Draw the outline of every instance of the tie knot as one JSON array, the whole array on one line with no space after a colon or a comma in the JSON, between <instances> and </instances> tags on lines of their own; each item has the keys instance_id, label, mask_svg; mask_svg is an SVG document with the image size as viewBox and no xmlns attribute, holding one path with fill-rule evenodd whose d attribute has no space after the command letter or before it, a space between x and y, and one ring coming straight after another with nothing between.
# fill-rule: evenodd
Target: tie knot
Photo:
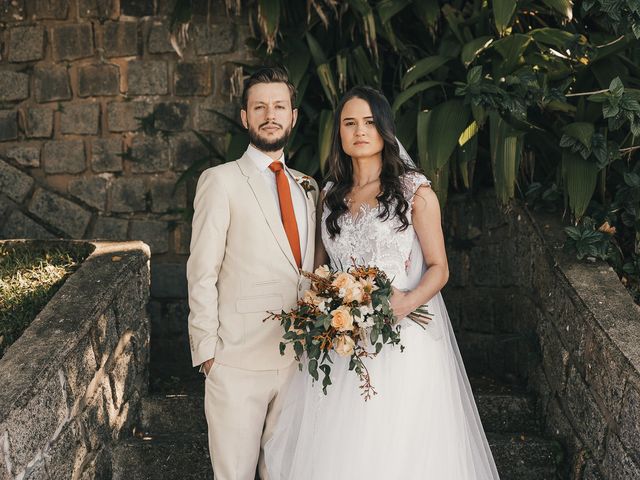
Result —
<instances>
[{"instance_id":1,"label":"tie knot","mask_svg":"<svg viewBox=\"0 0 640 480\"><path fill-rule=\"evenodd\" d=\"M281 162L279 161L273 161L269 166L270 170L276 173L282 170L283 168L283 166Z\"/></svg>"}]
</instances>

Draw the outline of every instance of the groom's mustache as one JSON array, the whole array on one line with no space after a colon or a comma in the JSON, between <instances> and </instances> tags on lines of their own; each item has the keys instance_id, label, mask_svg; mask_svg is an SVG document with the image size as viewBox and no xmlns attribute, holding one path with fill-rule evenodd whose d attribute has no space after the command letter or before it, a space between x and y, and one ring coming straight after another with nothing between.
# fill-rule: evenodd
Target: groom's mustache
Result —
<instances>
[{"instance_id":1,"label":"groom's mustache","mask_svg":"<svg viewBox=\"0 0 640 480\"><path fill-rule=\"evenodd\" d=\"M282 125L272 122L266 122L262 124L257 128L261 129L266 126L275 126L281 129L283 128Z\"/></svg>"}]
</instances>

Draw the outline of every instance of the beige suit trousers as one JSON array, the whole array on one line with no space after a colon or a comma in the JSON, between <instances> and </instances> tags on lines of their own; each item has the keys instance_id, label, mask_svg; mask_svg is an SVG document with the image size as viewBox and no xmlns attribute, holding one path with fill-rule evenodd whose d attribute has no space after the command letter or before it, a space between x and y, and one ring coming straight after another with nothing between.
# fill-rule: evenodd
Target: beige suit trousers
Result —
<instances>
[{"instance_id":1,"label":"beige suit trousers","mask_svg":"<svg viewBox=\"0 0 640 480\"><path fill-rule=\"evenodd\" d=\"M256 371L232 367L215 362L212 367L205 381L205 413L208 425L209 447L215 480L254 480L257 465L262 480L268 480L264 459L263 447L271 436L282 407L283 397L282 391L286 388L297 366L296 362L283 369Z\"/></svg>"}]
</instances>

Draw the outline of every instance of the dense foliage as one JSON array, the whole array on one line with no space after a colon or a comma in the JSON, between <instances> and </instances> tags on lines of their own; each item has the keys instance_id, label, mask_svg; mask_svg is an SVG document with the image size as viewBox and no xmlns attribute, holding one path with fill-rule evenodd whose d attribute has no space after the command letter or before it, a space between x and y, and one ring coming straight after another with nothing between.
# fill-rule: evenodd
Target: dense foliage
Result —
<instances>
[{"instance_id":1,"label":"dense foliage","mask_svg":"<svg viewBox=\"0 0 640 480\"><path fill-rule=\"evenodd\" d=\"M332 110L341 94L354 85L367 84L381 89L392 102L400 139L434 183L434 187L443 202L449 190L467 191L491 181L502 203L522 194L536 208L564 209L576 225L567 230L571 244L581 256L607 258L629 284L637 284L640 265L640 168L636 154L640 129L640 48L640 0L586 0L573 3L569 0L473 0L463 1L415 0L258 0L248 3L255 34L250 45L261 62L285 64L299 93L300 120L288 149L294 166L312 175L321 172L329 152ZM234 158L247 141L242 131L237 128L228 135L226 158Z\"/></svg>"}]
</instances>

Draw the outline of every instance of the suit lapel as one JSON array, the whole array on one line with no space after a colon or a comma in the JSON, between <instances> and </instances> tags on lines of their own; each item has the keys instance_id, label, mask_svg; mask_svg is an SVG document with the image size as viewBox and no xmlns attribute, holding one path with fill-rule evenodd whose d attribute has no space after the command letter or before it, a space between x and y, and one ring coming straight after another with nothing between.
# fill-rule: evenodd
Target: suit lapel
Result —
<instances>
[{"instance_id":1,"label":"suit lapel","mask_svg":"<svg viewBox=\"0 0 640 480\"><path fill-rule=\"evenodd\" d=\"M313 247L314 243L316 218L315 217L315 207L313 199L314 197L313 193L307 193L297 180L295 183L297 187L302 193L305 199L306 206L307 234L306 250L303 254L303 258L302 263L303 267L310 264L307 262L311 261L311 265L313 265L313 253L314 249ZM290 172L294 179L298 178Z\"/></svg>"},{"instance_id":2,"label":"suit lapel","mask_svg":"<svg viewBox=\"0 0 640 480\"><path fill-rule=\"evenodd\" d=\"M248 177L247 181L268 224L270 229L276 240L280 248L289 261L297 273L298 269L287 237L282 222L279 210L274 201L273 195L251 158L245 153L237 162L244 175Z\"/></svg>"}]
</instances>

